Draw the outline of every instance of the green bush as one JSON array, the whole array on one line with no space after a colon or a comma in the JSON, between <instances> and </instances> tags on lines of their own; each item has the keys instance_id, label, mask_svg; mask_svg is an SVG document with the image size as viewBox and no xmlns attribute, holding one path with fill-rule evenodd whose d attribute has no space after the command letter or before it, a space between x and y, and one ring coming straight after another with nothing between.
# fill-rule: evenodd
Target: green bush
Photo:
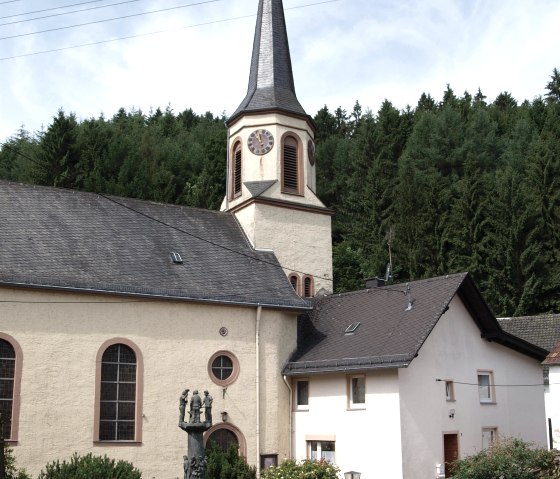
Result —
<instances>
[{"instance_id":1,"label":"green bush","mask_svg":"<svg viewBox=\"0 0 560 479\"><path fill-rule=\"evenodd\" d=\"M339 475L340 471L338 467L324 460L318 461L305 460L301 461L289 460L285 460L281 465L263 470L261 475L262 479L339 479Z\"/></svg>"},{"instance_id":2,"label":"green bush","mask_svg":"<svg viewBox=\"0 0 560 479\"><path fill-rule=\"evenodd\" d=\"M80 456L75 452L69 462L64 461L61 463L57 461L47 464L44 471L39 474L39 479L141 479L141 473L130 463L122 460L116 461L107 457L94 456L90 453L84 456Z\"/></svg>"},{"instance_id":3,"label":"green bush","mask_svg":"<svg viewBox=\"0 0 560 479\"><path fill-rule=\"evenodd\" d=\"M225 452L213 441L206 450L207 466L206 475L206 479L256 479L256 468L248 465L245 459L238 452L238 446L234 444L230 445L229 449Z\"/></svg>"},{"instance_id":4,"label":"green bush","mask_svg":"<svg viewBox=\"0 0 560 479\"><path fill-rule=\"evenodd\" d=\"M4 450L4 455L6 479L31 479L31 477L26 473L24 469L18 469L16 466L16 461L13 453L13 449L6 444L5 443Z\"/></svg>"},{"instance_id":5,"label":"green bush","mask_svg":"<svg viewBox=\"0 0 560 479\"><path fill-rule=\"evenodd\" d=\"M453 474L453 479L555 479L560 478L559 457L558 451L552 451L542 448L534 448L532 444L518 439L505 439L496 442L488 449L456 462Z\"/></svg>"}]
</instances>

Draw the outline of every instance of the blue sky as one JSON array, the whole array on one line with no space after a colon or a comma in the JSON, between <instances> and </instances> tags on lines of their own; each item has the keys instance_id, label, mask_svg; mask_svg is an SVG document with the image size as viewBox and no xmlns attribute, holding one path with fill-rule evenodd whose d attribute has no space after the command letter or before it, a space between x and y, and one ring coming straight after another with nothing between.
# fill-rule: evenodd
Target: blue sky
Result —
<instances>
[{"instance_id":1,"label":"blue sky","mask_svg":"<svg viewBox=\"0 0 560 479\"><path fill-rule=\"evenodd\" d=\"M16 132L22 125L32 133L45 129L59 108L75 113L79 119L112 115L121 107L148 110L169 105L176 113L190 107L197 113L231 114L245 96L258 0L136 0L110 7L25 22L29 18L118 3L126 0L104 0L64 9L22 16L13 15L87 1L83 0L0 0L0 81L0 142ZM415 104L423 91L440 100L448 82L457 94L481 90L491 100L502 91L508 91L520 101L544 94L545 86L554 67L560 68L560 2L553 0L342 0L323 3L319 0L284 0L297 95L307 112L313 116L324 104L332 111L340 106L350 111L356 101L376 112L386 97L400 109ZM33 32L174 7L183 7L162 12L37 34ZM140 34L136 38L42 54L33 53Z\"/></svg>"}]
</instances>

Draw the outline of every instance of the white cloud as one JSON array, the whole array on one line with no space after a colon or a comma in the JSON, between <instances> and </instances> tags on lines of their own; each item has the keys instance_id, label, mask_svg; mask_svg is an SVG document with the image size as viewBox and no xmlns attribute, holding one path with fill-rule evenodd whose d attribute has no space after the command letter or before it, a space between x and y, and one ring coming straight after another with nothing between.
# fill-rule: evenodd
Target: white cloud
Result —
<instances>
[{"instance_id":1,"label":"white cloud","mask_svg":"<svg viewBox=\"0 0 560 479\"><path fill-rule=\"evenodd\" d=\"M424 0L346 0L301 8L291 8L314 2L305 0L284 0L298 99L311 115L325 104L332 110L339 106L350 110L356 101L376 112L385 97L399 108L416 104L421 92L427 92L439 100L448 82L459 96L466 90L474 94L479 87L491 100L505 89L519 100L530 99L544 93L544 87L553 68L558 66L558 26L560 22L560 4L555 0ZM0 57L52 49L124 36L167 30L165 33L0 62L0 140L14 133L23 122L32 132L49 123L60 107L82 119L103 114L111 117L120 107L148 109L170 105L177 112L189 107L198 113L231 114L243 98L247 87L255 21L254 17L199 26L194 25L256 14L258 0L222 0L217 2L152 15L0 41ZM0 37L40 29L185 4L186 0L152 0L80 14L0 28ZM45 8L44 0L28 0L19 4L5 4L6 13Z\"/></svg>"}]
</instances>

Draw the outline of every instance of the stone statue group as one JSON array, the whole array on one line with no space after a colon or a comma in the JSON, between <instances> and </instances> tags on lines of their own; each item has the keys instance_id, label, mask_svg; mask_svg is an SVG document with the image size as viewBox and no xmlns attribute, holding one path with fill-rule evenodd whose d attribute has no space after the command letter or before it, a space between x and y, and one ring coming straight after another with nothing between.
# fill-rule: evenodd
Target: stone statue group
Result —
<instances>
[{"instance_id":1,"label":"stone statue group","mask_svg":"<svg viewBox=\"0 0 560 479\"><path fill-rule=\"evenodd\" d=\"M204 408L204 423L211 426L212 424L212 406L213 398L210 396L208 391L204 391L204 396L202 399L197 390L195 390L190 400L189 423L193 424L202 422L200 419L201 409ZM188 400L189 389L185 389L179 399L179 409L180 413L179 420L179 425L185 422L186 405Z\"/></svg>"}]
</instances>

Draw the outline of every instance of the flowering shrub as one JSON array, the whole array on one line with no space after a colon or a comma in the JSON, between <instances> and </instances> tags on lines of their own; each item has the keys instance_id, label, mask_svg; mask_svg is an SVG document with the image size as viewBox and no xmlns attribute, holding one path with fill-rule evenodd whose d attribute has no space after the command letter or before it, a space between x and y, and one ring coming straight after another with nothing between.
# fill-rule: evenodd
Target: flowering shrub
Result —
<instances>
[{"instance_id":1,"label":"flowering shrub","mask_svg":"<svg viewBox=\"0 0 560 479\"><path fill-rule=\"evenodd\" d=\"M301 461L289 460L285 460L281 465L263 470L261 474L261 479L339 479L339 475L340 471L338 467L324 460L318 461L305 460Z\"/></svg>"},{"instance_id":2,"label":"flowering shrub","mask_svg":"<svg viewBox=\"0 0 560 479\"><path fill-rule=\"evenodd\" d=\"M560 478L560 473L558 451L552 451L542 448L534 448L531 444L519 439L505 439L496 442L488 449L456 462L453 472L453 479L553 479Z\"/></svg>"}]
</instances>

